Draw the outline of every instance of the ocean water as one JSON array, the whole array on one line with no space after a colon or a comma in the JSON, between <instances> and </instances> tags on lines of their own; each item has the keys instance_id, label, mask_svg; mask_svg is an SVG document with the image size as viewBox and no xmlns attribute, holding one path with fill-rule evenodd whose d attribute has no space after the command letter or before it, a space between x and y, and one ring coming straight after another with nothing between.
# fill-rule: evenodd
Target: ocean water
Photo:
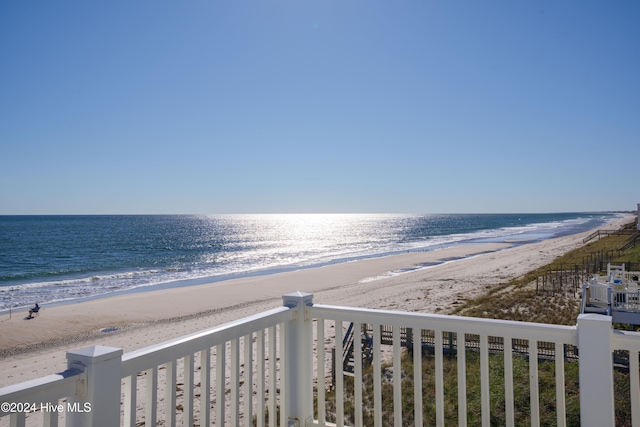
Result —
<instances>
[{"instance_id":1,"label":"ocean water","mask_svg":"<svg viewBox=\"0 0 640 427\"><path fill-rule=\"evenodd\" d=\"M426 251L464 243L509 241L521 244L594 229L614 218L614 213L557 213L553 214L435 214L431 215L373 214L202 215L68 216L0 216L0 310L29 306L36 302L43 304L96 297L113 293L137 291L165 286L183 286L257 274L265 274L413 251Z\"/></svg>"}]
</instances>

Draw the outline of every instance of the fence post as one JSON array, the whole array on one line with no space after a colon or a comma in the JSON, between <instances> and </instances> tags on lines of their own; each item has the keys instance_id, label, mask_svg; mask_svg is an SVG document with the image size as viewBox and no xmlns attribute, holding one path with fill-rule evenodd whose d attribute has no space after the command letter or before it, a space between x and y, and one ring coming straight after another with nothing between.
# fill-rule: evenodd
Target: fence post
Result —
<instances>
[{"instance_id":1,"label":"fence post","mask_svg":"<svg viewBox=\"0 0 640 427\"><path fill-rule=\"evenodd\" d=\"M613 330L611 317L592 313L592 314L579 314L577 325L579 358L580 409L581 425L587 427L606 427L615 425L614 396L613 367Z\"/></svg>"},{"instance_id":2,"label":"fence post","mask_svg":"<svg viewBox=\"0 0 640 427\"><path fill-rule=\"evenodd\" d=\"M292 308L298 308L297 318L287 324L285 337L286 349L286 373L285 377L286 397L287 426L305 427L310 426L313 421L313 333L312 322L307 313L306 307L313 305L313 294L300 292L283 295L283 305Z\"/></svg>"},{"instance_id":3,"label":"fence post","mask_svg":"<svg viewBox=\"0 0 640 427\"><path fill-rule=\"evenodd\" d=\"M87 375L83 390L68 399L66 425L67 427L86 426L115 426L120 425L120 415L122 359L123 349L103 346L93 346L66 353L68 369L86 370Z\"/></svg>"}]
</instances>

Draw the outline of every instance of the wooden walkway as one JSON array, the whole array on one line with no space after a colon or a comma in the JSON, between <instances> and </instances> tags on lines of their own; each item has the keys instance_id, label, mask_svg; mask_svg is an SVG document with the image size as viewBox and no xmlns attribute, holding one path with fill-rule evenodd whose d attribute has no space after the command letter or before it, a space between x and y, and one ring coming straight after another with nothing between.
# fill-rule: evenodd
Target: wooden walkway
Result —
<instances>
[{"instance_id":1,"label":"wooden walkway","mask_svg":"<svg viewBox=\"0 0 640 427\"><path fill-rule=\"evenodd\" d=\"M443 332L443 350L445 353L456 354L458 345L458 334L453 332ZM435 332L431 330L421 330L421 350L429 353L433 353L435 349ZM555 345L551 343L538 342L538 359L555 359ZM413 332L412 328L400 328L400 335L401 346L413 350L415 344L412 342ZM520 339L512 339L512 348L513 354L529 355L529 341ZM501 337L493 337L489 336L488 341L489 351L493 353L504 353L504 339ZM480 350L480 337L477 335L465 334L464 341L464 348L467 350ZM392 331L392 327L381 326L381 344L389 345L393 345ZM565 357L570 358L577 357L574 346L569 346L572 348L565 348ZM372 329L367 330L373 335Z\"/></svg>"},{"instance_id":2,"label":"wooden walkway","mask_svg":"<svg viewBox=\"0 0 640 427\"><path fill-rule=\"evenodd\" d=\"M604 236L617 235L632 235L638 232L636 229L620 229L618 230L597 230L588 236L583 239L583 243L586 243L596 238L599 238Z\"/></svg>"}]
</instances>

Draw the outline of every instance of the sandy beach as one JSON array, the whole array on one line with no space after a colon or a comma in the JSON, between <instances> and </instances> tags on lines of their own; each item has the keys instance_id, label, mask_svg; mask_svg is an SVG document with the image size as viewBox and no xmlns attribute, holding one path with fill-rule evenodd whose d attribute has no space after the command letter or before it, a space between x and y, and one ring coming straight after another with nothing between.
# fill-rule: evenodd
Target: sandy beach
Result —
<instances>
[{"instance_id":1,"label":"sandy beach","mask_svg":"<svg viewBox=\"0 0 640 427\"><path fill-rule=\"evenodd\" d=\"M11 318L5 313L0 320L0 368L5 374L0 377L0 387L13 384L64 370L66 365L65 355L67 351L97 344L122 348L128 352L282 305L282 295L296 291L312 292L316 303L431 313L447 313L457 302L483 294L491 287L551 262L557 257L583 244L582 239L590 232L517 246L505 243L464 245L435 251L410 253L278 274L230 280L204 285L129 294L64 305L44 307L39 316L26 320L27 312L14 312ZM615 228L634 218L625 218L602 228ZM435 266L416 268L436 261L445 261Z\"/></svg>"}]
</instances>

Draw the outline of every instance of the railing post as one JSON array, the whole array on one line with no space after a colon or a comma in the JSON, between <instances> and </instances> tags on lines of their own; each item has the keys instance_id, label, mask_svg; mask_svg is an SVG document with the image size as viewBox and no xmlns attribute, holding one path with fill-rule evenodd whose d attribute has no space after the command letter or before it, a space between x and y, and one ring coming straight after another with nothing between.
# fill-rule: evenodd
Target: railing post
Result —
<instances>
[{"instance_id":1,"label":"railing post","mask_svg":"<svg viewBox=\"0 0 640 427\"><path fill-rule=\"evenodd\" d=\"M614 426L615 422L614 403L613 359L613 330L611 317L598 314L580 314L577 324L579 359L580 409L581 425L587 427L601 427Z\"/></svg>"},{"instance_id":2,"label":"railing post","mask_svg":"<svg viewBox=\"0 0 640 427\"><path fill-rule=\"evenodd\" d=\"M285 405L288 426L304 427L311 425L313 418L313 333L311 319L308 317L306 307L313 305L313 294L300 292L283 295L283 305L292 308L298 308L297 318L287 324L285 340L286 346L286 374L285 393L287 401Z\"/></svg>"},{"instance_id":3,"label":"railing post","mask_svg":"<svg viewBox=\"0 0 640 427\"><path fill-rule=\"evenodd\" d=\"M589 283L588 282L584 282L582 286L582 296L581 300L580 313L584 313L585 312L585 308L589 305L590 301L591 293L591 288Z\"/></svg>"},{"instance_id":4,"label":"railing post","mask_svg":"<svg viewBox=\"0 0 640 427\"><path fill-rule=\"evenodd\" d=\"M66 427L87 426L115 426L120 425L120 415L122 359L123 349L101 346L93 346L66 353L68 369L86 370L87 374L83 390L79 390L77 394L68 398Z\"/></svg>"}]
</instances>

